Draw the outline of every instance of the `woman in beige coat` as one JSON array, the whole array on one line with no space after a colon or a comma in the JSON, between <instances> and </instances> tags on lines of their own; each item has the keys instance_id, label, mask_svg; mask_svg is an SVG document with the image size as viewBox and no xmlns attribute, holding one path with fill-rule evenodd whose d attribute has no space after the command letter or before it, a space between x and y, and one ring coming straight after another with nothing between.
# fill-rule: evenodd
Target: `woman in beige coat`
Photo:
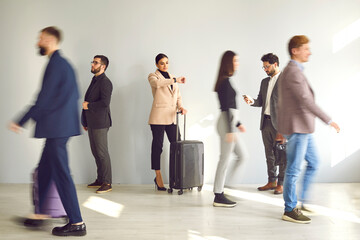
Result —
<instances>
[{"instance_id":1,"label":"woman in beige coat","mask_svg":"<svg viewBox=\"0 0 360 240\"><path fill-rule=\"evenodd\" d=\"M176 135L177 127L175 124L176 112L179 111L186 115L187 110L183 108L182 104L181 95L178 87L178 83L185 83L185 77L174 77L168 73L168 58L165 54L159 53L155 59L156 65L158 69L153 73L149 73L148 80L152 88L153 102L149 120L150 125L153 137L151 155L151 167L154 171L155 169L156 177L154 181L157 190L162 191L166 190L163 183L160 170L160 158L163 146L164 132L166 132L169 142L176 142Z\"/></svg>"}]
</instances>

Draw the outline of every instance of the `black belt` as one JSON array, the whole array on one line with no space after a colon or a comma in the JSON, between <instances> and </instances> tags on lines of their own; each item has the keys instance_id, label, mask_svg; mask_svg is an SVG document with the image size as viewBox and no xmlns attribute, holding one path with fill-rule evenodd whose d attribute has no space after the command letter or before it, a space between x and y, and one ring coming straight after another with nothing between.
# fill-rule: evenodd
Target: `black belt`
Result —
<instances>
[{"instance_id":1,"label":"black belt","mask_svg":"<svg viewBox=\"0 0 360 240\"><path fill-rule=\"evenodd\" d=\"M270 115L269 115L264 115L264 119L269 119L270 121L271 117Z\"/></svg>"}]
</instances>

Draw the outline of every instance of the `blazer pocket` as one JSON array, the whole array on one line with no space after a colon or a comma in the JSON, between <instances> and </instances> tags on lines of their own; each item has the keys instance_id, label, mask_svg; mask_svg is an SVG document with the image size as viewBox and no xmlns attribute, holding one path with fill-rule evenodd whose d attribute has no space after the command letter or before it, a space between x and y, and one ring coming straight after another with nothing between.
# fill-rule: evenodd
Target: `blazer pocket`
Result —
<instances>
[{"instance_id":1,"label":"blazer pocket","mask_svg":"<svg viewBox=\"0 0 360 240\"><path fill-rule=\"evenodd\" d=\"M155 107L159 108L163 108L168 107L168 104L164 103L157 103L156 102Z\"/></svg>"}]
</instances>

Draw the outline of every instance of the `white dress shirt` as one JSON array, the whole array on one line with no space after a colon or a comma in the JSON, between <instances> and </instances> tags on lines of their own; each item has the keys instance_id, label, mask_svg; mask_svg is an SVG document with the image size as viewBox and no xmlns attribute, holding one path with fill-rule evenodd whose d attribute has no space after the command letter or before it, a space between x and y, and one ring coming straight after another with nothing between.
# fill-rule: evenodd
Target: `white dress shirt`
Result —
<instances>
[{"instance_id":1,"label":"white dress shirt","mask_svg":"<svg viewBox=\"0 0 360 240\"><path fill-rule=\"evenodd\" d=\"M279 75L280 75L280 72L270 78L268 86L265 105L265 109L264 114L269 115L270 115L270 100L272 92L277 80Z\"/></svg>"}]
</instances>

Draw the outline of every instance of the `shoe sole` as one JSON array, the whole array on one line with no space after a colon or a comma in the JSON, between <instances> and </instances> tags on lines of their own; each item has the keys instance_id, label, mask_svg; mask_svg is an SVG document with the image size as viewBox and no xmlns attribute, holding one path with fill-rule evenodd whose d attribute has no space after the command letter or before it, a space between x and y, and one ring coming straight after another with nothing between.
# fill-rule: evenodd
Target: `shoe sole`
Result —
<instances>
[{"instance_id":1,"label":"shoe sole","mask_svg":"<svg viewBox=\"0 0 360 240\"><path fill-rule=\"evenodd\" d=\"M260 189L258 188L259 191L263 191L274 190L276 187L272 188L266 189Z\"/></svg>"},{"instance_id":2,"label":"shoe sole","mask_svg":"<svg viewBox=\"0 0 360 240\"><path fill-rule=\"evenodd\" d=\"M238 204L234 203L236 204L230 204L216 203L214 201L213 206L216 207L224 207L231 208L236 206Z\"/></svg>"},{"instance_id":3,"label":"shoe sole","mask_svg":"<svg viewBox=\"0 0 360 240\"><path fill-rule=\"evenodd\" d=\"M100 185L98 186L86 186L89 188L100 188L102 186Z\"/></svg>"},{"instance_id":4,"label":"shoe sole","mask_svg":"<svg viewBox=\"0 0 360 240\"><path fill-rule=\"evenodd\" d=\"M108 189L110 190L100 191L96 191L96 193L104 193L112 191L112 189Z\"/></svg>"},{"instance_id":5,"label":"shoe sole","mask_svg":"<svg viewBox=\"0 0 360 240\"><path fill-rule=\"evenodd\" d=\"M292 218L285 215L283 215L282 218L282 220L291 222L303 224L307 224L311 222L311 218L310 220L302 221L304 220L297 220Z\"/></svg>"},{"instance_id":6,"label":"shoe sole","mask_svg":"<svg viewBox=\"0 0 360 240\"><path fill-rule=\"evenodd\" d=\"M277 195L283 194L283 192L279 192L275 191L274 194Z\"/></svg>"},{"instance_id":7,"label":"shoe sole","mask_svg":"<svg viewBox=\"0 0 360 240\"><path fill-rule=\"evenodd\" d=\"M80 231L82 232L78 231L80 232L63 233L60 233L52 232L53 235L58 236L66 236L64 237L71 236L84 236L88 233L85 231Z\"/></svg>"}]
</instances>

